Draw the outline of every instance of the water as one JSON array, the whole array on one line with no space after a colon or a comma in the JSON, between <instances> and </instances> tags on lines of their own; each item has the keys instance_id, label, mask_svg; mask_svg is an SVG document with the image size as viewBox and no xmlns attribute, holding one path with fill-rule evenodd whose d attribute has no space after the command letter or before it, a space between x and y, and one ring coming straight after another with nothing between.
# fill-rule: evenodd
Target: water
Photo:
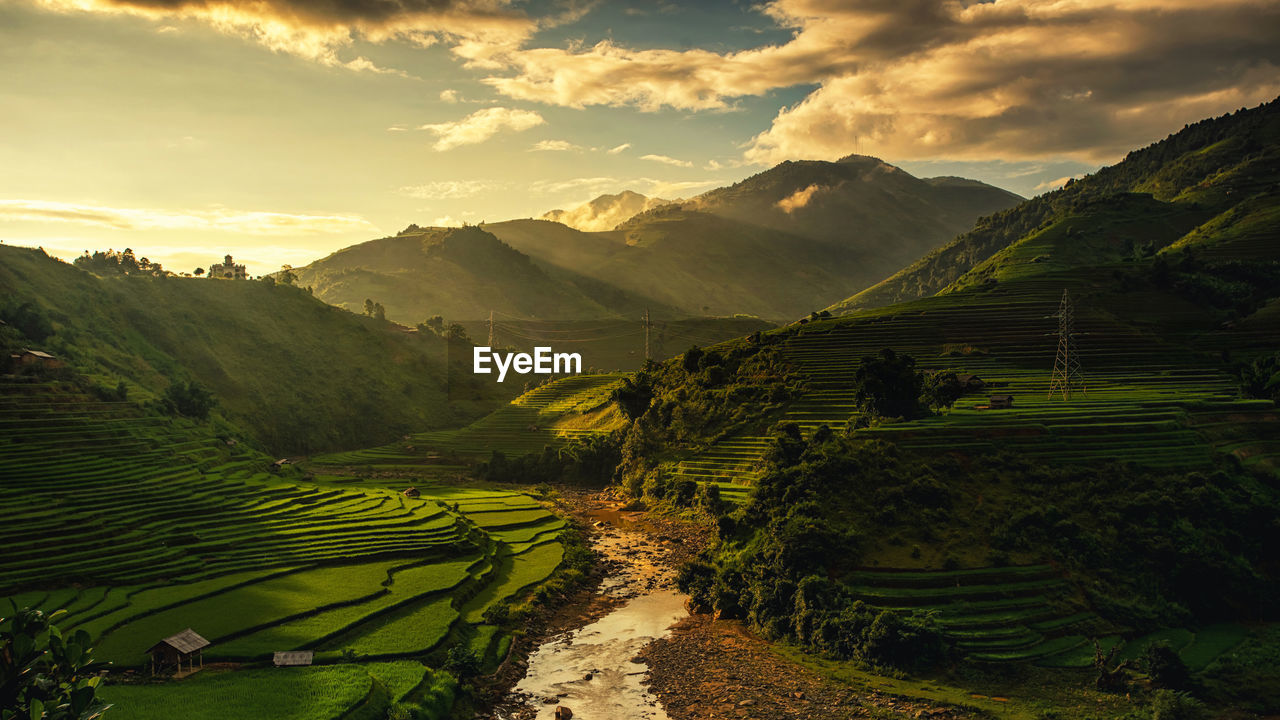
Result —
<instances>
[{"instance_id":1,"label":"water","mask_svg":"<svg viewBox=\"0 0 1280 720\"><path fill-rule=\"evenodd\" d=\"M666 635L670 627L686 616L685 596L675 590L671 571L656 561L657 547L649 543L640 532L615 513L599 515L610 520L610 526L594 540L596 549L608 560L614 561L617 570L603 582L601 592L625 603L589 625L548 640L530 656L526 674L514 691L525 696L530 707L537 709L537 720L552 720L557 704L570 708L576 720L666 720L667 715L656 698L641 684L648 669L644 663L632 661L648 643ZM556 702L543 703L549 697Z\"/></svg>"}]
</instances>

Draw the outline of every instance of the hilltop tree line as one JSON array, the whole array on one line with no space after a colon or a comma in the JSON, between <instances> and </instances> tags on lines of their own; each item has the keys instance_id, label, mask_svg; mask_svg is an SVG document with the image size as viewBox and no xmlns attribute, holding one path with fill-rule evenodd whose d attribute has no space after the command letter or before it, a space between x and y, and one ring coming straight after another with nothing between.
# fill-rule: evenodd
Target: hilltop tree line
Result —
<instances>
[{"instance_id":1,"label":"hilltop tree line","mask_svg":"<svg viewBox=\"0 0 1280 720\"><path fill-rule=\"evenodd\" d=\"M159 277L171 276L173 273L164 270L160 263L154 263L145 257L138 258L130 247L119 253L113 250L89 252L87 249L82 256L75 258L74 265L90 272L100 275L137 275Z\"/></svg>"}]
</instances>

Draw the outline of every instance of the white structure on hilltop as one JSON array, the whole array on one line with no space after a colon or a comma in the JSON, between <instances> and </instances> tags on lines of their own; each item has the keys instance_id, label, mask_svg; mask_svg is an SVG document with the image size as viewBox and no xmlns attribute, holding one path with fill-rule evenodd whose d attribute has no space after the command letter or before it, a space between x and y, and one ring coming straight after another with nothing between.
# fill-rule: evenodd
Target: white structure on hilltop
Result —
<instances>
[{"instance_id":1,"label":"white structure on hilltop","mask_svg":"<svg viewBox=\"0 0 1280 720\"><path fill-rule=\"evenodd\" d=\"M235 264L231 255L226 255L222 264L214 264L209 267L207 273L207 277L212 278L244 280L248 279L246 268L244 264Z\"/></svg>"}]
</instances>

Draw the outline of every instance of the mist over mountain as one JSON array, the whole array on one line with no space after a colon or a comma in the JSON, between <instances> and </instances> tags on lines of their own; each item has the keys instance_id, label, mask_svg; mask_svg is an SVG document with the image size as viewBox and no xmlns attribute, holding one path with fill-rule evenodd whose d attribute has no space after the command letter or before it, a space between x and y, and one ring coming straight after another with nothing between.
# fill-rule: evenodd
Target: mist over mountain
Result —
<instances>
[{"instance_id":1,"label":"mist over mountain","mask_svg":"<svg viewBox=\"0 0 1280 720\"><path fill-rule=\"evenodd\" d=\"M610 230L639 213L671 202L660 198L651 198L629 190L620 193L602 195L578 207L567 210L552 210L542 215L541 219L557 222L579 230L588 231L603 231Z\"/></svg>"}]
</instances>

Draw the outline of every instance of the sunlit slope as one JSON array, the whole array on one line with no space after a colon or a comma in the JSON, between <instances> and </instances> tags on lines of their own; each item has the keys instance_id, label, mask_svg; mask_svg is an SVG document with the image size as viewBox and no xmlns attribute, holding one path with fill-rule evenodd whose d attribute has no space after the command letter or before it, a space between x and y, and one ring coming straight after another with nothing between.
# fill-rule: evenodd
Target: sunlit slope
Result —
<instances>
[{"instance_id":1,"label":"sunlit slope","mask_svg":"<svg viewBox=\"0 0 1280 720\"><path fill-rule=\"evenodd\" d=\"M1276 213L1276 184L1280 179L1280 102L1274 101L1263 106L1195 123L1159 142L1129 154L1122 162L979 221L973 229L877 284L829 308L837 314L925 297L943 290L976 267L982 278L993 277L989 259L1006 266L1045 261L1063 268L1079 260L1077 244L1106 245L1106 256L1139 256L1172 245L1176 248L1198 246L1206 250L1226 244L1234 256L1247 255L1246 246L1265 256L1273 241ZM1096 224L1086 236L1068 234L1082 217L1110 214L1117 232ZM1021 251L1010 250L1002 257L992 257L1020 243L1029 245ZM1149 238L1139 227L1148 220L1154 222ZM1184 238L1173 230L1192 233Z\"/></svg>"},{"instance_id":2,"label":"sunlit slope","mask_svg":"<svg viewBox=\"0 0 1280 720\"><path fill-rule=\"evenodd\" d=\"M608 397L621 380L623 374L597 374L562 378L530 390L491 414L459 430L435 431L408 436L401 442L375 448L316 456L310 461L315 467L362 468L384 468L440 477L451 477L461 473L461 467L450 462L452 458L487 459L495 450L512 457L541 451L543 447L559 445L570 439L606 433L623 426L625 419Z\"/></svg>"},{"instance_id":3,"label":"sunlit slope","mask_svg":"<svg viewBox=\"0 0 1280 720\"><path fill-rule=\"evenodd\" d=\"M647 334L643 315L630 319L569 321L529 321L496 314L493 326L495 345L532 353L535 347L551 347L557 352L574 352L581 355L583 370L593 368L598 371L639 370L647 359L661 361L684 352L692 345L705 346L774 328L774 324L752 317L699 317L679 319L662 319L652 314ZM471 336L487 342L490 324L487 320L464 324Z\"/></svg>"},{"instance_id":4,"label":"sunlit slope","mask_svg":"<svg viewBox=\"0 0 1280 720\"><path fill-rule=\"evenodd\" d=\"M51 322L52 336L22 342L57 355L99 384L113 389L121 379L129 386L129 400L144 402L157 396L172 382L193 380L212 390L219 404L215 410L248 434L260 448L279 454L375 444L412 431L458 423L495 406L496 390L478 387L463 400L446 400L445 341L430 335L405 334L402 328L330 307L299 289L253 281L223 281L189 278L97 277L32 250L0 246L0 301L13 308L28 302Z\"/></svg>"}]
</instances>

